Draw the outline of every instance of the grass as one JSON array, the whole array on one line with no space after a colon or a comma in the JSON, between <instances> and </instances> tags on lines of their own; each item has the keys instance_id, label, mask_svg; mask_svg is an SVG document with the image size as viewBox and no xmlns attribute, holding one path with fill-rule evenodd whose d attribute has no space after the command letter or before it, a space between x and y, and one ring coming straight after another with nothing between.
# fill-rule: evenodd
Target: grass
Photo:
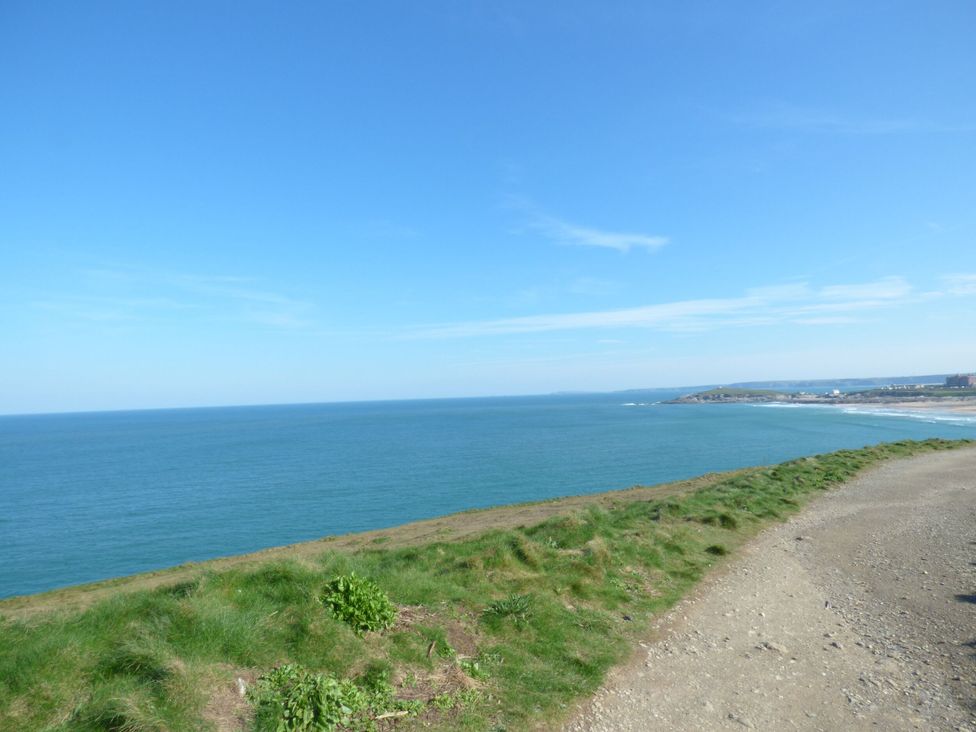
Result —
<instances>
[{"instance_id":1,"label":"grass","mask_svg":"<svg viewBox=\"0 0 976 732\"><path fill-rule=\"evenodd\" d=\"M687 492L616 493L611 501L573 508L530 525L490 530L461 539L406 546L368 542L356 550L322 552L216 569L201 568L190 578L168 586L116 592L89 607L0 619L0 729L125 731L274 728L233 690L237 677L251 685L276 667L289 664L352 683L372 695L381 679L390 716L373 722L380 729L412 729L522 730L560 719L575 701L597 689L609 667L623 660L649 619L672 605L713 565L766 525L796 512L809 498L844 481L881 460L955 447L966 442L931 441L895 443L839 452L734 473ZM399 607L396 623L386 631L361 634L326 609L321 599L328 582L350 573L372 580Z\"/></svg>"},{"instance_id":2,"label":"grass","mask_svg":"<svg viewBox=\"0 0 976 732\"><path fill-rule=\"evenodd\" d=\"M785 398L787 395L782 392L768 389L755 389L732 387L719 387L697 393L692 396L706 399L722 397L725 398L731 397L742 398Z\"/></svg>"},{"instance_id":3,"label":"grass","mask_svg":"<svg viewBox=\"0 0 976 732\"><path fill-rule=\"evenodd\" d=\"M491 602L483 611L483 616L495 622L493 624L497 628L498 621L504 618L512 618L517 625L527 622L531 614L532 608L532 595L513 594L505 598Z\"/></svg>"}]
</instances>

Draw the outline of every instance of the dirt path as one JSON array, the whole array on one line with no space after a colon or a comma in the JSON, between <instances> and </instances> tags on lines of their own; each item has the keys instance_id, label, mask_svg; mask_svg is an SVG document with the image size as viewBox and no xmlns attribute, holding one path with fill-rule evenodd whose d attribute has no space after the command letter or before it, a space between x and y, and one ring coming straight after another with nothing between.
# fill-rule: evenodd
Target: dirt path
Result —
<instances>
[{"instance_id":1,"label":"dirt path","mask_svg":"<svg viewBox=\"0 0 976 732\"><path fill-rule=\"evenodd\" d=\"M976 449L968 448L888 463L815 502L797 518L760 536L717 576L661 620L630 666L619 669L565 728L566 732L634 730L898 730L976 730Z\"/></svg>"}]
</instances>

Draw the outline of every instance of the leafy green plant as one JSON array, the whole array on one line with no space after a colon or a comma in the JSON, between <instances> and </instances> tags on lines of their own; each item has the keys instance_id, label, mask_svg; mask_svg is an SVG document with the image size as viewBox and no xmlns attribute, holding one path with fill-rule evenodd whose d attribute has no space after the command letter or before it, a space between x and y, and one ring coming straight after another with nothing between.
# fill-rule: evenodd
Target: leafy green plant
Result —
<instances>
[{"instance_id":1,"label":"leafy green plant","mask_svg":"<svg viewBox=\"0 0 976 732\"><path fill-rule=\"evenodd\" d=\"M499 619L507 617L511 617L517 625L523 625L532 615L532 595L513 593L507 597L490 603L482 612L485 617L491 619Z\"/></svg>"},{"instance_id":2,"label":"leafy green plant","mask_svg":"<svg viewBox=\"0 0 976 732\"><path fill-rule=\"evenodd\" d=\"M278 667L261 677L250 697L257 707L257 720L259 729L281 732L329 732L340 726L348 727L353 724L354 717L367 711L366 695L351 682L337 679L330 675L311 673L300 666L287 664Z\"/></svg>"},{"instance_id":3,"label":"leafy green plant","mask_svg":"<svg viewBox=\"0 0 976 732\"><path fill-rule=\"evenodd\" d=\"M484 681L490 678L491 674L486 667L479 659L462 659L457 663L464 673L471 678L480 681Z\"/></svg>"},{"instance_id":4,"label":"leafy green plant","mask_svg":"<svg viewBox=\"0 0 976 732\"><path fill-rule=\"evenodd\" d=\"M356 634L362 636L367 632L384 630L392 626L396 619L397 610L395 606L378 586L370 580L352 573L334 578L327 586L321 599L336 618L350 625Z\"/></svg>"},{"instance_id":5,"label":"leafy green plant","mask_svg":"<svg viewBox=\"0 0 976 732\"><path fill-rule=\"evenodd\" d=\"M435 709L442 711L449 710L455 706L455 699L451 694L445 693L433 697L430 701L431 706Z\"/></svg>"}]
</instances>

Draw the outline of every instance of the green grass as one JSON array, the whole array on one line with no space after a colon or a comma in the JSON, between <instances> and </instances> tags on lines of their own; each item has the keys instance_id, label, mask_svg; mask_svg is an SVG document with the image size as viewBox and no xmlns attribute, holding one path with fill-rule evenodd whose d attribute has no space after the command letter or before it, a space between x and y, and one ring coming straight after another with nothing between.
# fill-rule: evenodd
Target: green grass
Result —
<instances>
[{"instance_id":1,"label":"green grass","mask_svg":"<svg viewBox=\"0 0 976 732\"><path fill-rule=\"evenodd\" d=\"M379 722L380 729L525 729L557 718L581 697L594 692L611 666L625 658L651 617L671 606L713 565L763 527L798 510L809 497L843 482L879 460L954 447L966 443L929 440L843 451L735 473L701 490L647 501L621 497L608 507L577 510L529 527L491 531L471 539L404 548L370 546L352 553L326 552L313 561L277 561L216 572L203 570L195 580L154 590L122 591L85 610L0 620L0 729L128 731L211 729L222 706L246 713L245 702L229 691L238 675L251 682L286 663L353 683L391 709L410 713ZM335 577L354 573L375 583L399 608L397 623L385 632L360 634L323 606L322 592ZM257 729L274 729L264 713L250 723ZM376 684L387 690L377 698Z\"/></svg>"},{"instance_id":2,"label":"green grass","mask_svg":"<svg viewBox=\"0 0 976 732\"><path fill-rule=\"evenodd\" d=\"M765 389L755 389L732 387L719 387L697 393L690 396L708 399L721 397L724 398L784 398L788 395L778 391Z\"/></svg>"}]
</instances>

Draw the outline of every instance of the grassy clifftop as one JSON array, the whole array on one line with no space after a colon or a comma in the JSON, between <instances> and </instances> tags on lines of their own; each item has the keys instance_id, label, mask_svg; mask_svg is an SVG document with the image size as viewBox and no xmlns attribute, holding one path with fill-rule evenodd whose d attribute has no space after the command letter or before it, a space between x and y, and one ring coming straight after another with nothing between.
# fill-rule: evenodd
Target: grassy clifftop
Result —
<instances>
[{"instance_id":1,"label":"grassy clifftop","mask_svg":"<svg viewBox=\"0 0 976 732\"><path fill-rule=\"evenodd\" d=\"M844 481L880 460L955 447L966 442L930 441L897 443L828 454L691 482L449 517L410 538L392 531L256 555L246 561L205 564L146 582L91 590L92 603L56 609L58 592L32 605L29 599L0 604L0 689L0 729L113 730L273 729L277 722L266 714L256 717L250 697L239 693L275 668L289 663L310 678L328 679L349 696L368 700L346 720L352 728L523 730L563 717L577 700L597 689L609 667L627 657L633 641L653 615L672 605L716 562L766 525L799 509L807 498ZM368 579L397 606L394 624L381 632L358 632L323 603L323 591L336 577L354 574Z\"/></svg>"},{"instance_id":2,"label":"grassy clifftop","mask_svg":"<svg viewBox=\"0 0 976 732\"><path fill-rule=\"evenodd\" d=\"M725 402L760 402L785 401L791 398L786 393L765 389L754 389L727 387L720 387L682 396L665 403L674 403Z\"/></svg>"}]
</instances>

